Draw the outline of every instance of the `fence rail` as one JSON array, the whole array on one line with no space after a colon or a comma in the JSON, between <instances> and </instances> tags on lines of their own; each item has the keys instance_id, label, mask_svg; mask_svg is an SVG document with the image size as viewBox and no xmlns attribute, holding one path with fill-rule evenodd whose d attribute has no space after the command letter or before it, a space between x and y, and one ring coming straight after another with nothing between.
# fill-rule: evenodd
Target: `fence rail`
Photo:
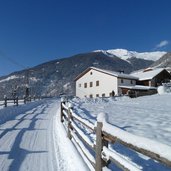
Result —
<instances>
[{"instance_id":1,"label":"fence rail","mask_svg":"<svg viewBox=\"0 0 171 171\"><path fill-rule=\"evenodd\" d=\"M18 106L19 104L19 102L23 102L25 104L28 102L34 101L39 98L33 97L25 97L21 99L22 98L19 99L18 97L12 98L8 98L6 97L1 101L0 106L2 106L6 107L10 104L14 104L12 105Z\"/></svg>"},{"instance_id":2,"label":"fence rail","mask_svg":"<svg viewBox=\"0 0 171 171\"><path fill-rule=\"evenodd\" d=\"M76 114L74 113L72 105L70 103L63 99L62 101L61 99L61 122L66 124L67 135L69 139L73 139L78 147L81 151L84 156L92 167L92 170L98 171L102 171L102 168L106 166L107 167L109 163L110 162L114 163L116 166L125 171L135 170L136 171L140 170L140 168L135 165L124 159L116 153L108 148L108 144L110 143L114 144L114 143L118 142L126 147L149 157L169 167L171 167L171 158L168 159L167 156L163 156L160 152L158 153L155 152L154 148L150 149L145 147L147 146L146 145L142 145L143 143L144 142L134 143L134 141L127 141L123 138L114 133L111 134L111 132L105 130L105 126L103 125L105 121L97 120L97 123L95 127L91 122L87 120L82 118ZM85 135L85 134L78 125L80 125L88 130L89 130L90 133L95 135L95 140L90 140L88 136ZM160 151L168 149L171 153L171 147L156 142L156 144L160 146ZM136 138L140 141L143 139L137 136L133 135L132 136ZM154 145L154 141L148 140L147 138L147 144L148 142ZM120 130L120 131L126 135L126 131ZM110 128L114 129L116 128L111 125L110 124Z\"/></svg>"}]
</instances>

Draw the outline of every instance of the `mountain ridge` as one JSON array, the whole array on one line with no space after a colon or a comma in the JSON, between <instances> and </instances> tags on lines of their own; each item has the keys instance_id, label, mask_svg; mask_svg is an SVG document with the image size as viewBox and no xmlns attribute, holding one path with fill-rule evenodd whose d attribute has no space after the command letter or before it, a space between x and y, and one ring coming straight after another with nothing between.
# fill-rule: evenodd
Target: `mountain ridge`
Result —
<instances>
[{"instance_id":1,"label":"mountain ridge","mask_svg":"<svg viewBox=\"0 0 171 171\"><path fill-rule=\"evenodd\" d=\"M30 91L30 95L45 96L56 96L62 93L66 93L72 95L75 93L75 87L74 78L86 69L92 66L104 69L116 71L124 70L126 74L135 70L142 69L148 67L152 65L153 61L146 60L134 57L129 58L126 60L124 60L119 57L112 55L112 57L105 53L101 52L90 52L84 53L77 54L67 58L58 59L43 63L28 69L26 69L12 73L7 76L0 77L0 98L2 99L5 95L9 97L11 96L14 89L17 91L17 95L21 97L25 94L25 90L29 81Z\"/></svg>"},{"instance_id":2,"label":"mountain ridge","mask_svg":"<svg viewBox=\"0 0 171 171\"><path fill-rule=\"evenodd\" d=\"M130 58L135 57L139 59L142 59L155 61L159 59L168 52L162 51L146 52L141 52L131 51L124 49L110 49L108 50L96 50L93 52L101 52L107 54L109 56L113 57L113 55L118 57L124 60L128 60Z\"/></svg>"},{"instance_id":3,"label":"mountain ridge","mask_svg":"<svg viewBox=\"0 0 171 171\"><path fill-rule=\"evenodd\" d=\"M162 56L161 58L154 62L151 66L154 67L161 67L166 68L167 67L171 68L171 52L168 52L168 53Z\"/></svg>"}]
</instances>

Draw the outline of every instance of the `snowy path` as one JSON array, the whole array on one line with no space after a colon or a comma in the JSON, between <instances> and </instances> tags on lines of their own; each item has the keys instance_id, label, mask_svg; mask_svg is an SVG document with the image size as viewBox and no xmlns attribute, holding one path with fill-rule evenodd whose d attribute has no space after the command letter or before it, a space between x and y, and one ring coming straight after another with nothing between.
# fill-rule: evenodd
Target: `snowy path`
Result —
<instances>
[{"instance_id":1,"label":"snowy path","mask_svg":"<svg viewBox=\"0 0 171 171\"><path fill-rule=\"evenodd\" d=\"M72 170L74 171L79 170L87 170L79 156L69 140L66 138L64 130L58 119L59 116L57 116L59 109L59 101L52 100L42 102L42 104L37 106L32 109L18 115L13 120L9 120L0 126L0 171L8 171L6 170L14 171L40 171L44 170L46 171L63 170L67 171ZM70 150L67 149L70 147Z\"/></svg>"}]
</instances>

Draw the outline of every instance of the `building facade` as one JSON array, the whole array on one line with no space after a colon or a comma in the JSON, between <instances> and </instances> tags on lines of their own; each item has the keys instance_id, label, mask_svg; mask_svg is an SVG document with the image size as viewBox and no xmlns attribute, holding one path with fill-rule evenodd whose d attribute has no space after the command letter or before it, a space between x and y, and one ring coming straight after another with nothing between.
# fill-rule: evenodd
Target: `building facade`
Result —
<instances>
[{"instance_id":1,"label":"building facade","mask_svg":"<svg viewBox=\"0 0 171 171\"><path fill-rule=\"evenodd\" d=\"M122 92L121 88L118 87L121 86L130 86L135 86L137 78L133 76L127 74L114 72L93 67L90 67L78 76L77 76L75 80L76 82L76 96L82 98L87 97L91 98L100 97L108 97L112 96L117 95L117 96L122 94Z\"/></svg>"}]
</instances>

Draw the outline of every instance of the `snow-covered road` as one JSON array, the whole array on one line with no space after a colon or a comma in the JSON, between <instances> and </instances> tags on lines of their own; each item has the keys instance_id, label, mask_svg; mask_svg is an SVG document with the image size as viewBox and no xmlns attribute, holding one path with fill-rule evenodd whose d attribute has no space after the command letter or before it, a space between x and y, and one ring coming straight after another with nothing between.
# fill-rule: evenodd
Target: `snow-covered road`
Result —
<instances>
[{"instance_id":1,"label":"snow-covered road","mask_svg":"<svg viewBox=\"0 0 171 171\"><path fill-rule=\"evenodd\" d=\"M10 120L3 124L0 128L0 164L1 170L9 170L13 171L24 170L55 170L57 162L52 161L56 160L53 154L54 148L51 144L53 133L52 128L52 121L54 113L55 112L51 112L51 108L57 111L58 105L54 107L54 103L50 104L51 103L44 103L24 113L19 114L14 120Z\"/></svg>"},{"instance_id":2,"label":"snow-covered road","mask_svg":"<svg viewBox=\"0 0 171 171\"><path fill-rule=\"evenodd\" d=\"M86 166L80 158L77 152L68 139L65 132L63 127L58 119L59 109L59 104L60 104L58 100L44 100L43 102L32 109L17 115L17 113L15 118L11 119L0 125L0 171L8 171L6 170L14 171L43 171L41 170L48 171L63 170L67 171L72 170L74 171L79 170L87 170ZM70 150L67 149L70 148Z\"/></svg>"}]
</instances>

